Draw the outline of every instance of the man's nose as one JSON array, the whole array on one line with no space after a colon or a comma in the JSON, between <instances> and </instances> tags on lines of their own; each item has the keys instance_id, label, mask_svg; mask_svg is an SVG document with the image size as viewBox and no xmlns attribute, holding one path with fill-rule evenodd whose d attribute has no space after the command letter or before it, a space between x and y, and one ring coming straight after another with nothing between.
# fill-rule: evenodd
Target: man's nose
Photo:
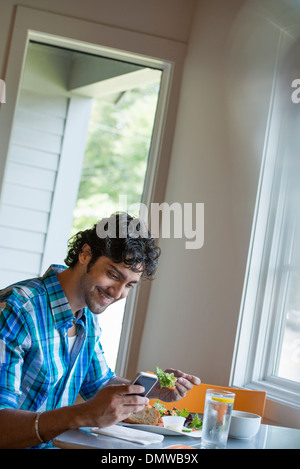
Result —
<instances>
[{"instance_id":1,"label":"man's nose","mask_svg":"<svg viewBox=\"0 0 300 469\"><path fill-rule=\"evenodd\" d=\"M125 284L121 283L118 284L113 286L108 292L110 294L114 297L115 300L121 299L126 297L127 296L127 292Z\"/></svg>"}]
</instances>

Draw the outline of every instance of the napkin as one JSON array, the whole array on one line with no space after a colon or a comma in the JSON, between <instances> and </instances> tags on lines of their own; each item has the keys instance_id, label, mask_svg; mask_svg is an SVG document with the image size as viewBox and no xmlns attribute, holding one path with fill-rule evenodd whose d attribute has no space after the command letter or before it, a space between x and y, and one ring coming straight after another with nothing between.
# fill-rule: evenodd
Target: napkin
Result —
<instances>
[{"instance_id":1,"label":"napkin","mask_svg":"<svg viewBox=\"0 0 300 469\"><path fill-rule=\"evenodd\" d=\"M139 444L143 445L147 445L161 442L165 436L162 435L148 432L134 429L117 425L114 425L109 427L103 428L95 427L89 428L90 432L121 439L133 442Z\"/></svg>"}]
</instances>

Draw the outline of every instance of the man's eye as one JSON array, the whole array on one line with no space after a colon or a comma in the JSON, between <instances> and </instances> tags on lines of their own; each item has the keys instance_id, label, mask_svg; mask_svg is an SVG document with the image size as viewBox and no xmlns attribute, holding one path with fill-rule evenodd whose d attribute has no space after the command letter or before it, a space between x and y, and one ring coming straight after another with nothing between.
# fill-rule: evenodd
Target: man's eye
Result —
<instances>
[{"instance_id":1,"label":"man's eye","mask_svg":"<svg viewBox=\"0 0 300 469\"><path fill-rule=\"evenodd\" d=\"M111 278L115 280L118 280L118 276L113 272L111 272L109 271L108 273L110 277Z\"/></svg>"}]
</instances>

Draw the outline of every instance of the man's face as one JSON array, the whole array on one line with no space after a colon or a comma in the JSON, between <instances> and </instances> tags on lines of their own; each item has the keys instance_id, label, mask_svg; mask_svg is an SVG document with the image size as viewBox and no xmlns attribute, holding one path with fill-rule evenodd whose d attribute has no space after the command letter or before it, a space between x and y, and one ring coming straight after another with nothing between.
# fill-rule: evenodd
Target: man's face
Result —
<instances>
[{"instance_id":1,"label":"man's face","mask_svg":"<svg viewBox=\"0 0 300 469\"><path fill-rule=\"evenodd\" d=\"M132 271L129 267L122 263L115 263L105 256L100 256L90 269L81 276L80 283L81 293L86 304L93 313L100 314L111 304L127 296L131 288L133 288L138 282L141 276L141 273Z\"/></svg>"}]
</instances>

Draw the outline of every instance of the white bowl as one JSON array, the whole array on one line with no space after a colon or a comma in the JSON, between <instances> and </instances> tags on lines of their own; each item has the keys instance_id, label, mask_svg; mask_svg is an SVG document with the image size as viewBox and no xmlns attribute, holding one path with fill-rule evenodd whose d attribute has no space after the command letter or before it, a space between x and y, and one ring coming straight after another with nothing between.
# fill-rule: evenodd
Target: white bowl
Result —
<instances>
[{"instance_id":1,"label":"white bowl","mask_svg":"<svg viewBox=\"0 0 300 469\"><path fill-rule=\"evenodd\" d=\"M177 431L182 431L182 429L186 419L185 417L177 416L164 416L162 417L163 423L165 428L168 428Z\"/></svg>"},{"instance_id":2,"label":"white bowl","mask_svg":"<svg viewBox=\"0 0 300 469\"><path fill-rule=\"evenodd\" d=\"M255 436L259 430L261 423L261 416L252 413L234 410L232 412L230 427L229 432L229 436L236 439L249 439Z\"/></svg>"}]
</instances>

